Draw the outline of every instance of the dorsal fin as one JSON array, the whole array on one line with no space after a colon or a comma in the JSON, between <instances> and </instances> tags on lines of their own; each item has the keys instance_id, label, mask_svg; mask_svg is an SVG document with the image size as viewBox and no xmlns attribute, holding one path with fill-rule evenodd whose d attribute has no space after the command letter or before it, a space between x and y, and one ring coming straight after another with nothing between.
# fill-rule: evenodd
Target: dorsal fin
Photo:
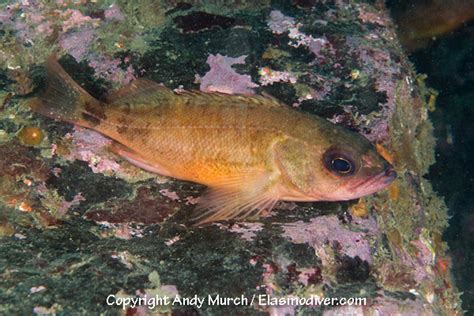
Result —
<instances>
[{"instance_id":1,"label":"dorsal fin","mask_svg":"<svg viewBox=\"0 0 474 316\"><path fill-rule=\"evenodd\" d=\"M232 94L228 94L219 92L203 92L195 90L184 90L176 92L179 96L187 97L191 97L195 99L196 103L198 99L202 99L207 103L211 97L217 100L223 100L226 102L217 102L227 106L235 104L235 105L244 103L248 104L252 104L264 106L281 107L286 107L287 105L282 102L269 94L257 95Z\"/></svg>"},{"instance_id":2,"label":"dorsal fin","mask_svg":"<svg viewBox=\"0 0 474 316\"><path fill-rule=\"evenodd\" d=\"M287 106L287 105L275 97L265 92L262 92L261 98L262 97L266 99L266 102L268 102L275 106Z\"/></svg>"},{"instance_id":3,"label":"dorsal fin","mask_svg":"<svg viewBox=\"0 0 474 316\"><path fill-rule=\"evenodd\" d=\"M174 91L162 85L147 79L138 79L107 96L107 103L114 104L119 106L125 104L133 104L140 105L147 104L155 106L161 104L168 104L171 102L187 102L194 104L207 104L214 99L216 104L222 104L227 106L247 104L252 104L258 106L285 107L287 106L277 99L269 95L255 95L251 96L247 95L239 94L234 95L216 92L203 92L195 90L182 90ZM189 101L185 101L182 99L188 99Z\"/></svg>"},{"instance_id":4,"label":"dorsal fin","mask_svg":"<svg viewBox=\"0 0 474 316\"><path fill-rule=\"evenodd\" d=\"M149 98L149 96L157 92L164 93L164 92L171 93L171 90L167 88L163 85L147 79L137 79L135 80L116 91L111 92L106 98L107 103L115 103L120 100L120 103L145 98Z\"/></svg>"}]
</instances>

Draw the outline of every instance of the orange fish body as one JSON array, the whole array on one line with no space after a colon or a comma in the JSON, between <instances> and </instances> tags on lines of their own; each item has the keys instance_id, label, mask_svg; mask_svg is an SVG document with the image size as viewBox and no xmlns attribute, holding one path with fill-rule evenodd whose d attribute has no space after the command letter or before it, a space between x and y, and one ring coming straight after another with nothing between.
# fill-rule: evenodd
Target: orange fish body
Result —
<instances>
[{"instance_id":1,"label":"orange fish body","mask_svg":"<svg viewBox=\"0 0 474 316\"><path fill-rule=\"evenodd\" d=\"M51 58L48 63L48 88L44 95L30 103L33 110L53 118L66 121L96 130L115 141L112 150L139 167L163 175L207 185L210 191L201 199L199 208L206 211L201 215L201 223L232 218L242 218L265 209L271 209L278 200L307 201L329 201L354 199L386 187L395 177L395 173L391 167L362 136L334 125L323 119L293 109L272 98L261 96L249 96L194 92L175 92L154 82L146 80L136 80L116 93L105 103L96 100L74 82L55 60Z\"/></svg>"}]
</instances>

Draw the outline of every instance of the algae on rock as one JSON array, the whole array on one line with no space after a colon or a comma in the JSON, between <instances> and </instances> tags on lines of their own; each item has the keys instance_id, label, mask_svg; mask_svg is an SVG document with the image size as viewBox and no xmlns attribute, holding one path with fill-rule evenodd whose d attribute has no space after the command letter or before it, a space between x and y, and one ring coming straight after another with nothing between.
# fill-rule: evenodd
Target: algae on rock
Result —
<instances>
[{"instance_id":1,"label":"algae on rock","mask_svg":"<svg viewBox=\"0 0 474 316\"><path fill-rule=\"evenodd\" d=\"M106 305L108 295L120 298L150 295L193 297L248 297L263 295L285 299L292 297L367 298L365 306L303 306L235 305L171 306L175 312L212 314L221 313L265 314L272 313L359 314L363 313L460 314L459 298L450 276L450 265L445 246L440 237L447 223L446 206L423 177L433 160L432 124L428 121L425 91L416 84L416 75L398 43L393 25L384 9L365 1L266 1L258 6L244 4L220 10L214 5L156 2L148 12L146 2L96 1L87 6L74 2L19 2L1 7L0 18L5 30L0 41L0 95L4 104L0 111L0 128L7 136L0 144L0 189L0 313L95 314L138 314L168 311L168 306L141 306L137 308ZM44 73L40 64L54 51L71 76L95 96L102 99L108 88L118 87L138 77L150 78L172 88L198 89L215 83L212 78L234 78L234 82L219 81L219 88L234 93L238 87L252 93L267 93L290 105L324 117L336 123L356 130L374 142L385 157L392 160L400 178L387 190L358 201L326 203L279 203L274 212L256 222L219 223L200 228L190 226L189 215L204 187L151 175L145 176L117 157L103 153L99 136L87 135L76 127L32 114L24 104L41 89ZM39 126L47 137L36 147L23 146L14 135L24 126Z\"/></svg>"}]
</instances>

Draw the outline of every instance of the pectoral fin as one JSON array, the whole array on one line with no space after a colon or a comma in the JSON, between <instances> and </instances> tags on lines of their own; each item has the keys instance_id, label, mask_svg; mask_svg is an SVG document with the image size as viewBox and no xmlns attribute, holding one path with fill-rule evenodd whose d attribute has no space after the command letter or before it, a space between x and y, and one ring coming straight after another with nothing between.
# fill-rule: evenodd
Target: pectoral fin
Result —
<instances>
[{"instance_id":1,"label":"pectoral fin","mask_svg":"<svg viewBox=\"0 0 474 316\"><path fill-rule=\"evenodd\" d=\"M209 187L208 191L200 200L197 209L198 215L194 218L198 225L204 224L215 221L246 218L252 216L257 216L264 210L271 210L278 201L279 198L277 188L278 175L266 172L249 173L231 177L231 178L224 179Z\"/></svg>"}]
</instances>

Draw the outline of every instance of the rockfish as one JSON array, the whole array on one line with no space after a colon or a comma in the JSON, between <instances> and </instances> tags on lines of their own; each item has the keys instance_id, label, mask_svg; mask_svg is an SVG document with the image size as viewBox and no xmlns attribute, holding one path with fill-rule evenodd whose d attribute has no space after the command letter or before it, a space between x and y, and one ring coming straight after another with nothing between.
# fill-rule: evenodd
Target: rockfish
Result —
<instances>
[{"instance_id":1,"label":"rockfish","mask_svg":"<svg viewBox=\"0 0 474 316\"><path fill-rule=\"evenodd\" d=\"M356 133L335 125L322 118L293 109L277 100L267 96L234 95L191 91L174 91L152 81L141 79L136 80L111 95L103 102L92 97L71 78L53 57L47 62L48 82L46 91L30 103L33 110L54 119L68 122L97 131L113 140L112 151L137 166L151 172L208 186L208 192L201 198L198 206L200 223L259 215L264 210L270 210L278 200L293 201L337 201L354 199L371 194L388 186L397 176L390 164L380 156L368 140Z\"/></svg>"}]
</instances>

